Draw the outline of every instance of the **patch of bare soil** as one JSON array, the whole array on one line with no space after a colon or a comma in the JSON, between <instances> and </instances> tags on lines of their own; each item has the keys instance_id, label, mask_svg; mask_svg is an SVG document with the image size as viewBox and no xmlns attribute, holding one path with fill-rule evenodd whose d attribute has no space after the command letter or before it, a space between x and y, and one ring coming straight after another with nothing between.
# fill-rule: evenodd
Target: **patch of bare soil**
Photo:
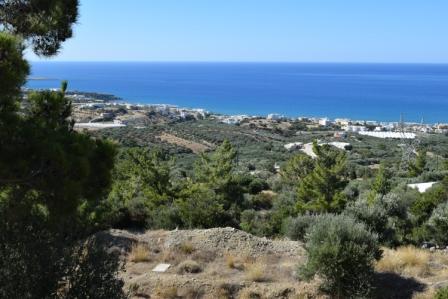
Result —
<instances>
[{"instance_id":1,"label":"patch of bare soil","mask_svg":"<svg viewBox=\"0 0 448 299\"><path fill-rule=\"evenodd\" d=\"M204 152L210 149L211 148L210 144L200 143L178 137L174 135L165 132L158 136L159 139L168 143L177 145L191 150L196 154Z\"/></svg>"},{"instance_id":2,"label":"patch of bare soil","mask_svg":"<svg viewBox=\"0 0 448 299\"><path fill-rule=\"evenodd\" d=\"M297 266L305 261L305 252L301 243L287 240L271 240L254 236L232 228L216 228L205 230L146 231L138 233L120 230L111 230L98 235L109 243L111 250L118 251L125 262L125 268L121 275L125 282L125 288L130 291L134 298L322 298L326 298L319 294L316 282L307 283L298 281L295 274ZM160 263L170 264L169 269L161 274L151 270Z\"/></svg>"}]
</instances>

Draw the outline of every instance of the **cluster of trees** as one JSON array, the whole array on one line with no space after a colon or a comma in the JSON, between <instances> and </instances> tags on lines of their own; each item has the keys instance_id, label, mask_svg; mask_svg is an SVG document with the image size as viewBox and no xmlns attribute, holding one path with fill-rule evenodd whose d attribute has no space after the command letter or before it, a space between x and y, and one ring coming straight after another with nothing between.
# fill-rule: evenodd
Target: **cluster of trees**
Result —
<instances>
[{"instance_id":1,"label":"cluster of trees","mask_svg":"<svg viewBox=\"0 0 448 299\"><path fill-rule=\"evenodd\" d=\"M97 205L97 194L106 193L111 181L111 173L116 147L105 141L92 139L85 135L75 133L71 119L71 105L65 96L67 84L63 84L60 91L50 92L34 92L28 95L27 102L22 101L21 88L29 73L29 66L22 55L26 45L30 45L35 53L42 56L50 56L56 54L62 43L72 35L72 24L77 20L78 0L52 0L48 1L26 0L0 0L0 224L0 298L124 298L123 283L116 277L121 265L116 257L108 254L95 238L91 237L92 229L84 219L83 210Z\"/></svg>"},{"instance_id":2,"label":"cluster of trees","mask_svg":"<svg viewBox=\"0 0 448 299\"><path fill-rule=\"evenodd\" d=\"M252 204L247 197L252 193L257 193L266 188L266 184L247 175L239 173L236 169L237 152L229 141L224 141L213 153L200 155L195 163L193 176L187 176L185 171L174 171L172 167L174 163L173 158L158 149L136 148L129 148L123 149L117 158L116 166L114 170L114 181L110 192L104 199L100 207L92 212L92 221L99 224L120 227L173 228L207 228L219 226L231 226L238 227L241 212Z\"/></svg>"}]
</instances>

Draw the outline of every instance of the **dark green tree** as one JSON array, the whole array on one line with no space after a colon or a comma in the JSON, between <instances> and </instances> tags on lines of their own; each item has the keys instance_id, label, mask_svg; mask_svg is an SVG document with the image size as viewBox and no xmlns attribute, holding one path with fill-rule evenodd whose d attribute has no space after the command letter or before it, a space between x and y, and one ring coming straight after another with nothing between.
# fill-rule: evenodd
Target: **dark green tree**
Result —
<instances>
[{"instance_id":1,"label":"dark green tree","mask_svg":"<svg viewBox=\"0 0 448 299\"><path fill-rule=\"evenodd\" d=\"M302 213L308 211L321 213L322 212L334 212L339 211L345 206L345 197L342 191L348 183L346 176L346 154L342 151L336 150L327 145L320 146L314 141L313 149L317 157L314 162L314 169L299 183L297 194L297 210Z\"/></svg>"},{"instance_id":2,"label":"dark green tree","mask_svg":"<svg viewBox=\"0 0 448 299\"><path fill-rule=\"evenodd\" d=\"M71 119L71 103L65 98L66 82L59 91L32 93L25 98L20 90L30 70L23 56L24 44L30 44L37 55L47 56L56 54L62 43L72 35L72 26L78 15L78 0L0 0L0 223L0 298L71 298L76 297L123 298L122 283L116 276L119 264L113 257L106 254L102 245L84 247L84 239L91 229L83 220L80 208L96 205L102 193L106 192L110 183L115 147L110 143L100 140L95 140L74 131ZM104 275L93 275L92 266L97 271L103 271ZM102 291L107 289L116 290L115 295ZM77 254L79 247L83 247L81 256ZM91 254L96 258L86 259ZM81 277L83 282L75 280Z\"/></svg>"},{"instance_id":3,"label":"dark green tree","mask_svg":"<svg viewBox=\"0 0 448 299\"><path fill-rule=\"evenodd\" d=\"M156 213L156 209L172 203L176 197L176 192L171 180L171 173L172 159L165 153L157 149L150 150L143 148L132 148L125 149L118 155L114 172L114 180L111 190L105 203L109 212L104 214L98 213L101 218L98 222L108 223L114 226L117 225L121 227L132 226L138 226L143 227L147 225L151 222L150 217Z\"/></svg>"},{"instance_id":4,"label":"dark green tree","mask_svg":"<svg viewBox=\"0 0 448 299\"><path fill-rule=\"evenodd\" d=\"M409 176L412 177L416 177L420 175L424 172L427 162L426 155L427 157L427 155L426 151L422 150L420 151L419 151L417 156L415 160L409 164Z\"/></svg>"},{"instance_id":5,"label":"dark green tree","mask_svg":"<svg viewBox=\"0 0 448 299\"><path fill-rule=\"evenodd\" d=\"M295 186L308 175L313 171L314 167L314 162L312 158L305 154L297 154L285 163L281 170L281 174L282 180L285 184Z\"/></svg>"},{"instance_id":6,"label":"dark green tree","mask_svg":"<svg viewBox=\"0 0 448 299\"><path fill-rule=\"evenodd\" d=\"M196 163L194 181L202 184L214 192L218 201L229 214L229 225L237 225L241 208L244 202L245 187L239 175L235 172L237 152L229 141L225 140L213 153L209 155L203 154Z\"/></svg>"},{"instance_id":7,"label":"dark green tree","mask_svg":"<svg viewBox=\"0 0 448 299\"><path fill-rule=\"evenodd\" d=\"M381 164L377 174L371 186L371 191L368 198L370 204L371 204L375 201L377 196L380 196L381 198L385 195L391 191L391 184L390 180L391 178L391 174L390 172L384 164Z\"/></svg>"}]
</instances>

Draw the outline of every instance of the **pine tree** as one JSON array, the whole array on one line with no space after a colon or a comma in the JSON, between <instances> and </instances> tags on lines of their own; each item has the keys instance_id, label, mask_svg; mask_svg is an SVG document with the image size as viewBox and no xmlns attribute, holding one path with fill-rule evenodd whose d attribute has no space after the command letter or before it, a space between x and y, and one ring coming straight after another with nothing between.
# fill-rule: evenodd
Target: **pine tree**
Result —
<instances>
[{"instance_id":1,"label":"pine tree","mask_svg":"<svg viewBox=\"0 0 448 299\"><path fill-rule=\"evenodd\" d=\"M317 156L314 162L314 170L306 176L299 184L297 194L297 210L302 213L307 211L320 213L323 212L334 212L339 211L345 206L345 198L342 192L347 184L345 173L346 171L346 156L344 152L335 150L328 145L319 146L315 141L312 148Z\"/></svg>"},{"instance_id":2,"label":"pine tree","mask_svg":"<svg viewBox=\"0 0 448 299\"><path fill-rule=\"evenodd\" d=\"M378 172L371 187L371 191L368 199L369 201L372 205L378 195L383 196L390 192L391 188L391 184L390 180L391 176L390 172L384 164L381 164Z\"/></svg>"},{"instance_id":3,"label":"pine tree","mask_svg":"<svg viewBox=\"0 0 448 299\"><path fill-rule=\"evenodd\" d=\"M409 176L414 177L421 175L425 169L427 161L426 158L426 151L422 150L420 151L419 151L417 156L414 162L411 162L409 166Z\"/></svg>"},{"instance_id":4,"label":"pine tree","mask_svg":"<svg viewBox=\"0 0 448 299\"><path fill-rule=\"evenodd\" d=\"M1 0L0 5L0 225L0 298L123 298L122 282L116 278L119 265L115 257L106 254L101 246L93 242L78 242L88 234L89 227L81 221L80 207L94 205L110 185L115 148L112 144L75 132L71 118L71 103L65 96L67 84L63 83L60 91L32 92L25 100L20 90L30 70L23 54L26 45L31 45L36 55L49 56L56 54L62 43L72 35L72 25L78 18L78 0ZM60 288L65 282L68 288Z\"/></svg>"},{"instance_id":5,"label":"pine tree","mask_svg":"<svg viewBox=\"0 0 448 299\"><path fill-rule=\"evenodd\" d=\"M296 185L308 175L313 170L314 166L314 162L312 158L304 154L297 154L289 160L286 163L282 168L281 171L282 180L285 184L290 185Z\"/></svg>"}]
</instances>

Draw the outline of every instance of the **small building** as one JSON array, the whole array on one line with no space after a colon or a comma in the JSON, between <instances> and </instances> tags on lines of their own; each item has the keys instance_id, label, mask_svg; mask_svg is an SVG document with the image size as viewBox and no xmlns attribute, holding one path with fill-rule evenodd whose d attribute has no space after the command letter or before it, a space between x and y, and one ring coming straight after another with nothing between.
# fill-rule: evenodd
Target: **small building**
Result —
<instances>
[{"instance_id":1,"label":"small building","mask_svg":"<svg viewBox=\"0 0 448 299\"><path fill-rule=\"evenodd\" d=\"M367 128L365 126L355 125L349 125L344 127L343 126L343 130L347 132L363 132L367 131Z\"/></svg>"},{"instance_id":2,"label":"small building","mask_svg":"<svg viewBox=\"0 0 448 299\"><path fill-rule=\"evenodd\" d=\"M283 118L280 114L276 114L275 113L271 114L268 114L267 117L268 120L279 120Z\"/></svg>"},{"instance_id":3,"label":"small building","mask_svg":"<svg viewBox=\"0 0 448 299\"><path fill-rule=\"evenodd\" d=\"M329 125L330 124L330 120L327 118L323 118L319 119L318 123L320 126L324 126L325 127Z\"/></svg>"}]
</instances>

